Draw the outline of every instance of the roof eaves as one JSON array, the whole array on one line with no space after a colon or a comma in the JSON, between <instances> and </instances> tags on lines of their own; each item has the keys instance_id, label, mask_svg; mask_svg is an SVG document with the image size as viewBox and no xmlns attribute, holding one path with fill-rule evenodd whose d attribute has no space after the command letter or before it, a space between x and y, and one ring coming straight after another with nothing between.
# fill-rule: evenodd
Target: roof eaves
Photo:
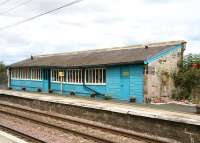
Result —
<instances>
[{"instance_id":1,"label":"roof eaves","mask_svg":"<svg viewBox=\"0 0 200 143\"><path fill-rule=\"evenodd\" d=\"M166 49L162 51L155 55L148 58L144 61L144 64L148 64L162 57L167 55L168 54L181 48L183 48L183 46L179 44L177 44L177 45L172 47L168 49Z\"/></svg>"}]
</instances>

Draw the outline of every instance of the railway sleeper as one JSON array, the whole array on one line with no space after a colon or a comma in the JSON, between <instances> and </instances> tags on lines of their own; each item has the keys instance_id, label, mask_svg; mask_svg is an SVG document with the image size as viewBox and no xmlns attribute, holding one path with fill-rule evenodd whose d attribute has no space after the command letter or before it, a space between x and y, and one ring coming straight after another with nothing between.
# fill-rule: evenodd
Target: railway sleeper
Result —
<instances>
[{"instance_id":1,"label":"railway sleeper","mask_svg":"<svg viewBox=\"0 0 200 143\"><path fill-rule=\"evenodd\" d=\"M94 138L99 139L97 138L104 140L108 142L119 143L123 143L123 142L127 143L138 142L144 143L145 142L165 142L163 141L156 140L154 139L146 138L143 136L135 135L130 133L130 132L119 130L121 129L113 129L99 125L91 124L90 123L85 121L86 120L81 120L73 117L69 119L69 117L67 118L60 115L52 115L48 113L29 108L25 108L22 106L10 104L11 103L0 102L0 111L2 112L11 114L18 117L28 119L26 120L31 120L35 122L39 122L46 125L61 129L70 132L81 134L84 136L91 136Z\"/></svg>"}]
</instances>

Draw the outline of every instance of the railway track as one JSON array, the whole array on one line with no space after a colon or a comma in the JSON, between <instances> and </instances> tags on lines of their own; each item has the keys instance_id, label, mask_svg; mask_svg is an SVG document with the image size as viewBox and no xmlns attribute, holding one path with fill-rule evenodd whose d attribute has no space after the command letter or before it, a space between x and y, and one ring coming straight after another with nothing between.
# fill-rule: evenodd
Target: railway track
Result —
<instances>
[{"instance_id":1,"label":"railway track","mask_svg":"<svg viewBox=\"0 0 200 143\"><path fill-rule=\"evenodd\" d=\"M27 120L29 120L38 124L44 125L53 128L61 130L65 132L69 132L85 138L91 139L98 142L109 143L120 143L124 142L129 143L133 143L137 142L142 143L169 143L166 141L158 138L154 138L148 137L144 135L135 133L118 128L111 128L110 126L106 126L104 125L86 121L86 120L73 117L65 115L63 115L55 113L51 113L31 108L13 104L6 102L0 102L0 112L6 114Z\"/></svg>"},{"instance_id":2,"label":"railway track","mask_svg":"<svg viewBox=\"0 0 200 143\"><path fill-rule=\"evenodd\" d=\"M21 139L30 143L47 143L44 141L29 135L25 133L19 131L15 129L5 126L0 124L0 130L11 134Z\"/></svg>"}]
</instances>

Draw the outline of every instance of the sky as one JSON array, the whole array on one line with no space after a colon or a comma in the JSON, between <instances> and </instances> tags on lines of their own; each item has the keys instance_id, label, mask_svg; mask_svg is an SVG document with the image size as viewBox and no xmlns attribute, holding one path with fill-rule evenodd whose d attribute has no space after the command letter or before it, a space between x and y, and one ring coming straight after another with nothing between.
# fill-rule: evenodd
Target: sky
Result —
<instances>
[{"instance_id":1,"label":"sky","mask_svg":"<svg viewBox=\"0 0 200 143\"><path fill-rule=\"evenodd\" d=\"M183 40L187 41L187 47L185 53L200 53L200 8L199 10L200 0L85 0L72 6L66 8L20 25L6 29L1 28L9 25L61 6L74 0L0 0L0 60L7 64L10 64L23 59L28 58L32 55L37 55L82 50L117 47L131 45L174 40Z\"/></svg>"}]
</instances>

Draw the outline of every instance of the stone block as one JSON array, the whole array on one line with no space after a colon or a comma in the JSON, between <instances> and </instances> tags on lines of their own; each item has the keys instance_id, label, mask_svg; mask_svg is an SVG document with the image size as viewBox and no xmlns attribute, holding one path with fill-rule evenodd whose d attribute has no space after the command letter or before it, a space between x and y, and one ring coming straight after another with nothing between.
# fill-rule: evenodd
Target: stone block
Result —
<instances>
[{"instance_id":1,"label":"stone block","mask_svg":"<svg viewBox=\"0 0 200 143\"><path fill-rule=\"evenodd\" d=\"M197 104L196 106L197 114L200 114L200 104Z\"/></svg>"}]
</instances>

